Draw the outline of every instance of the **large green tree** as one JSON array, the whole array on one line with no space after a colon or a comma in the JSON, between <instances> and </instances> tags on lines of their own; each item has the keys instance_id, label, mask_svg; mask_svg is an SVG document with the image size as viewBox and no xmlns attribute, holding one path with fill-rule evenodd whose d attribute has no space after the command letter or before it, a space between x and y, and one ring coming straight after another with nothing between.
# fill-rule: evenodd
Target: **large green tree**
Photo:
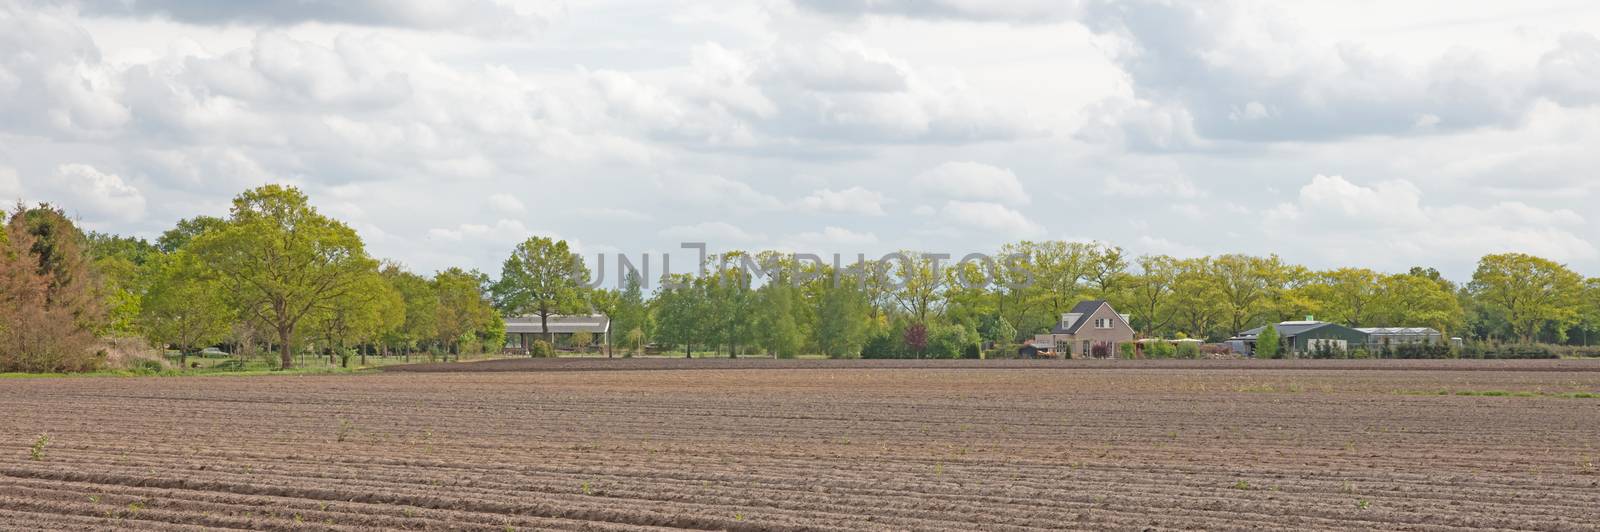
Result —
<instances>
[{"instance_id":1,"label":"large green tree","mask_svg":"<svg viewBox=\"0 0 1600 532\"><path fill-rule=\"evenodd\" d=\"M384 332L383 337L386 348L391 347L397 348L407 355L424 343L437 339L437 327L439 316L439 298L428 278L405 270L397 264L387 264L380 273L399 295L404 305L404 321Z\"/></svg>"},{"instance_id":2,"label":"large green tree","mask_svg":"<svg viewBox=\"0 0 1600 532\"><path fill-rule=\"evenodd\" d=\"M483 274L458 268L450 268L436 274L431 284L438 300L435 327L439 340L459 358L465 340L476 339L478 332L492 330L500 319L482 288L487 283Z\"/></svg>"},{"instance_id":3,"label":"large green tree","mask_svg":"<svg viewBox=\"0 0 1600 532\"><path fill-rule=\"evenodd\" d=\"M541 329L549 343L555 343L549 331L548 321L551 316L583 312L585 304L584 294L589 281L590 272L579 256L570 249L566 241L540 237L531 237L515 247L503 264L501 277L494 287L496 299L502 311L510 315L536 316L540 318Z\"/></svg>"},{"instance_id":4,"label":"large green tree","mask_svg":"<svg viewBox=\"0 0 1600 532\"><path fill-rule=\"evenodd\" d=\"M708 317L708 304L704 283L696 283L694 278L687 274L674 274L664 278L651 303L656 317L657 327L656 338L663 343L683 347L686 358L691 357L694 345L705 343L708 330L716 325Z\"/></svg>"},{"instance_id":5,"label":"large green tree","mask_svg":"<svg viewBox=\"0 0 1600 532\"><path fill-rule=\"evenodd\" d=\"M819 350L829 358L851 358L860 355L871 325L866 297L856 284L840 283L836 285L830 283L822 295L817 314L815 333Z\"/></svg>"},{"instance_id":6,"label":"large green tree","mask_svg":"<svg viewBox=\"0 0 1600 532\"><path fill-rule=\"evenodd\" d=\"M196 255L219 273L242 318L257 320L277 335L281 368L291 369L297 329L312 313L324 311L359 288L377 268L377 262L368 256L360 237L348 226L319 213L298 188L268 185L244 192L235 198L226 226L205 230L190 243Z\"/></svg>"},{"instance_id":7,"label":"large green tree","mask_svg":"<svg viewBox=\"0 0 1600 532\"><path fill-rule=\"evenodd\" d=\"M1559 330L1576 322L1582 305L1581 298L1583 278L1563 265L1549 260L1521 253L1487 255L1481 259L1473 276L1470 288L1475 297L1492 310L1502 315L1512 331L1522 342L1536 341L1539 333L1548 326Z\"/></svg>"},{"instance_id":8,"label":"large green tree","mask_svg":"<svg viewBox=\"0 0 1600 532\"><path fill-rule=\"evenodd\" d=\"M218 275L188 250L180 250L151 262L150 286L144 296L139 317L139 323L147 338L157 344L170 345L180 351L180 363L187 368L187 357L203 348L219 343L227 336L233 326L235 315Z\"/></svg>"},{"instance_id":9,"label":"large green tree","mask_svg":"<svg viewBox=\"0 0 1600 532\"><path fill-rule=\"evenodd\" d=\"M1325 319L1352 327L1370 326L1373 316L1378 310L1383 292L1379 274L1373 270L1362 268L1341 268L1321 273L1318 277L1315 292L1323 303L1322 307Z\"/></svg>"}]
</instances>

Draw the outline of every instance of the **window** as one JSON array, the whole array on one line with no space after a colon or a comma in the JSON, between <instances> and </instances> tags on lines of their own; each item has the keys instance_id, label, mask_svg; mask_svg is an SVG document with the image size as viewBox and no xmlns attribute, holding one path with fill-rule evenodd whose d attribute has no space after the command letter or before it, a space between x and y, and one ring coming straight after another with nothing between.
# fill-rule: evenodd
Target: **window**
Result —
<instances>
[{"instance_id":1,"label":"window","mask_svg":"<svg viewBox=\"0 0 1600 532\"><path fill-rule=\"evenodd\" d=\"M1112 319L1106 318L1100 318L1096 319L1094 325L1096 329L1110 329L1114 327Z\"/></svg>"}]
</instances>

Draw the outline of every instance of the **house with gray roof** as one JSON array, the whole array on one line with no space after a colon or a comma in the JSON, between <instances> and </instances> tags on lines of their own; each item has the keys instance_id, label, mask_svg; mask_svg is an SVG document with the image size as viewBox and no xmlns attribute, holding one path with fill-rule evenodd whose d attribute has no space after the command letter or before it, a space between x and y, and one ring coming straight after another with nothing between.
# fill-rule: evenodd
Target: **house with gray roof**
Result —
<instances>
[{"instance_id":1,"label":"house with gray roof","mask_svg":"<svg viewBox=\"0 0 1600 532\"><path fill-rule=\"evenodd\" d=\"M1134 342L1135 332L1130 324L1128 315L1119 313L1106 300L1091 300L1078 303L1068 312L1061 315L1060 319L1052 328L1050 333L1036 335L1033 341L1023 347L1024 355L1031 354L1026 351L1030 348L1035 352L1047 350L1073 357L1116 356L1121 344Z\"/></svg>"}]
</instances>

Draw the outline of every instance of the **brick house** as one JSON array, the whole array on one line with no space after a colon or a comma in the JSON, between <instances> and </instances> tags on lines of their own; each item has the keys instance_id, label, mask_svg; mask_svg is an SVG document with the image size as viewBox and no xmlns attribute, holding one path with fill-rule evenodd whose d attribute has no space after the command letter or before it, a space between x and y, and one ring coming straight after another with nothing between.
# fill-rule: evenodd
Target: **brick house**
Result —
<instances>
[{"instance_id":1,"label":"brick house","mask_svg":"<svg viewBox=\"0 0 1600 532\"><path fill-rule=\"evenodd\" d=\"M1092 300L1078 303L1070 312L1063 314L1050 333L1036 335L1030 345L1039 349L1049 349L1069 357L1084 358L1095 356L1118 356L1120 345L1134 342L1135 332L1129 322L1129 316L1118 312L1105 300Z\"/></svg>"}]
</instances>

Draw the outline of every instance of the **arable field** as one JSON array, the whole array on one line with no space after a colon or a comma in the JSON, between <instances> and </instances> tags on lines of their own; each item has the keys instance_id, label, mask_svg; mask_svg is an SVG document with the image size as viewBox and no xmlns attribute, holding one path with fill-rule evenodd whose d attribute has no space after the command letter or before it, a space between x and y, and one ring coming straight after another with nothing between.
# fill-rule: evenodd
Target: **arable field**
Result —
<instances>
[{"instance_id":1,"label":"arable field","mask_svg":"<svg viewBox=\"0 0 1600 532\"><path fill-rule=\"evenodd\" d=\"M1600 388L1600 366L1589 361L1295 363L1235 363L889 362L599 361L480 362L483 372L404 372L331 376L35 379L0 381L0 529L442 529L983 530L1145 528L1468 529L1592 530L1600 525Z\"/></svg>"}]
</instances>

